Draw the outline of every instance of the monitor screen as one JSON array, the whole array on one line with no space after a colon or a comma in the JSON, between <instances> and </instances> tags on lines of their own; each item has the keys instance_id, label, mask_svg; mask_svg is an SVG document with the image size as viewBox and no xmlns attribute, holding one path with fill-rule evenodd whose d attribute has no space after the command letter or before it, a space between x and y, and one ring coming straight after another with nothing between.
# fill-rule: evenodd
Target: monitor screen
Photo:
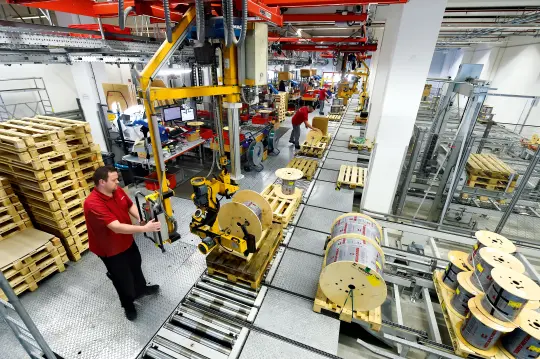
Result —
<instances>
[{"instance_id":1,"label":"monitor screen","mask_svg":"<svg viewBox=\"0 0 540 359\"><path fill-rule=\"evenodd\" d=\"M181 108L178 106L175 107L163 108L163 121L170 121L179 120L182 118L181 113Z\"/></svg>"}]
</instances>

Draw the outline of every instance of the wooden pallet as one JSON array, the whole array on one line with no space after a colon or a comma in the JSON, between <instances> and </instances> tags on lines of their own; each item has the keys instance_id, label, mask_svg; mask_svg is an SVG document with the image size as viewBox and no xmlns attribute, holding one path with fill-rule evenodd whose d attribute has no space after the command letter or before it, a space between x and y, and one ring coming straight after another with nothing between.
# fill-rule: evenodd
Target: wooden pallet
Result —
<instances>
[{"instance_id":1,"label":"wooden pallet","mask_svg":"<svg viewBox=\"0 0 540 359\"><path fill-rule=\"evenodd\" d=\"M22 154L25 161L21 160L21 154L16 154L9 152L0 150L0 162L5 164L10 165L22 166L36 170L49 170L56 167L60 166L67 161L71 161L71 154L67 152L58 153L54 156L46 158L33 158L26 152Z\"/></svg>"},{"instance_id":2,"label":"wooden pallet","mask_svg":"<svg viewBox=\"0 0 540 359\"><path fill-rule=\"evenodd\" d=\"M301 145L300 149L297 153L297 154L305 156L322 158L323 155L326 149L327 145L326 143L320 142L313 144L306 141Z\"/></svg>"},{"instance_id":3,"label":"wooden pallet","mask_svg":"<svg viewBox=\"0 0 540 359\"><path fill-rule=\"evenodd\" d=\"M25 121L31 121L44 124L55 127L60 130L63 130L66 135L75 134L91 133L91 128L89 123L82 121L61 118L49 116L39 115L33 118L24 118Z\"/></svg>"},{"instance_id":4,"label":"wooden pallet","mask_svg":"<svg viewBox=\"0 0 540 359\"><path fill-rule=\"evenodd\" d=\"M258 289L261 285L268 266L275 254L283 238L283 234L281 226L273 223L266 233L266 237L261 241L262 245L252 257L250 261L248 262L241 258L223 251L218 248L209 253L206 257L206 261L209 275L217 273L226 276L228 280L247 284L254 289Z\"/></svg>"},{"instance_id":5,"label":"wooden pallet","mask_svg":"<svg viewBox=\"0 0 540 359\"><path fill-rule=\"evenodd\" d=\"M63 272L65 269L65 264L68 260L65 250L61 242L58 238L52 237L50 241L13 262L0 269L17 295L21 294L25 291L35 291L38 287L37 283L53 273L58 272ZM0 298L6 300L8 299L0 289ZM16 242L20 240L19 237L13 237L8 240ZM32 237L38 234L36 232L31 232ZM24 233L28 235L29 231Z\"/></svg>"},{"instance_id":6,"label":"wooden pallet","mask_svg":"<svg viewBox=\"0 0 540 359\"><path fill-rule=\"evenodd\" d=\"M77 161L82 161L85 159L89 158L89 161L99 162L103 162L101 154L100 146L97 144L94 144L75 149L69 151L73 159Z\"/></svg>"},{"instance_id":7,"label":"wooden pallet","mask_svg":"<svg viewBox=\"0 0 540 359\"><path fill-rule=\"evenodd\" d=\"M479 357L491 359L501 358L500 353L500 349L498 354L494 356L485 356L479 351L474 351L463 343L458 334L457 334L460 329L461 323L463 319L458 316L455 312L447 307L451 305L450 302L454 293L445 286L443 284L442 280L443 270L437 270L433 272L433 278L434 284L441 307L442 311L455 353L460 356L465 357L472 354Z\"/></svg>"},{"instance_id":8,"label":"wooden pallet","mask_svg":"<svg viewBox=\"0 0 540 359\"><path fill-rule=\"evenodd\" d=\"M43 181L48 182L53 180L55 181L62 178L69 177L76 179L74 172L73 161L58 161L53 163L53 167L46 170L44 169L37 170L25 164L16 164L12 162L8 164L0 162L0 172L12 178L10 179L23 179L34 182L38 182ZM46 186L48 190L51 186Z\"/></svg>"},{"instance_id":9,"label":"wooden pallet","mask_svg":"<svg viewBox=\"0 0 540 359\"><path fill-rule=\"evenodd\" d=\"M338 122L341 120L342 115L341 113L335 114L333 113L331 113L327 115L329 121L333 121Z\"/></svg>"},{"instance_id":10,"label":"wooden pallet","mask_svg":"<svg viewBox=\"0 0 540 359\"><path fill-rule=\"evenodd\" d=\"M336 189L340 189L343 184L348 185L352 189L359 187L363 187L367 179L367 169L360 167L355 166L341 165L338 177L336 184Z\"/></svg>"},{"instance_id":11,"label":"wooden pallet","mask_svg":"<svg viewBox=\"0 0 540 359\"><path fill-rule=\"evenodd\" d=\"M64 200L64 198L73 196L80 191L80 187L79 182L75 180L70 180L72 181L62 183L62 187L52 190L45 191L34 186L30 185L26 183L17 183L15 186L18 193L25 197L30 197L39 200L44 201L42 200L49 201L57 200L60 202Z\"/></svg>"},{"instance_id":12,"label":"wooden pallet","mask_svg":"<svg viewBox=\"0 0 540 359\"><path fill-rule=\"evenodd\" d=\"M356 115L358 116L355 116L354 123L366 124L368 120L368 118L366 117L361 117L360 115Z\"/></svg>"},{"instance_id":13,"label":"wooden pallet","mask_svg":"<svg viewBox=\"0 0 540 359\"><path fill-rule=\"evenodd\" d=\"M289 168L294 168L303 171L303 178L308 180L312 180L315 173L318 167L319 163L317 160L311 159L298 158L294 158L285 166Z\"/></svg>"},{"instance_id":14,"label":"wooden pallet","mask_svg":"<svg viewBox=\"0 0 540 359\"><path fill-rule=\"evenodd\" d=\"M330 141L332 137L332 134L329 134L322 136L321 140L319 141L328 145L330 144Z\"/></svg>"},{"instance_id":15,"label":"wooden pallet","mask_svg":"<svg viewBox=\"0 0 540 359\"><path fill-rule=\"evenodd\" d=\"M366 149L370 151L372 150L373 145L371 141L367 139L362 143L358 143L354 142L354 137L352 136L350 136L348 147L350 149L354 149L361 150Z\"/></svg>"},{"instance_id":16,"label":"wooden pallet","mask_svg":"<svg viewBox=\"0 0 540 359\"><path fill-rule=\"evenodd\" d=\"M517 180L518 176L515 170L499 159L497 156L489 154L471 154L468 159L466 167L468 174L493 179L497 178L509 181Z\"/></svg>"},{"instance_id":17,"label":"wooden pallet","mask_svg":"<svg viewBox=\"0 0 540 359\"><path fill-rule=\"evenodd\" d=\"M301 203L302 199L303 190L298 189L294 197L292 198L284 198L281 194L281 185L270 184L260 193L269 203L272 209L274 222L281 223L282 227L287 227L292 220L295 213Z\"/></svg>"},{"instance_id":18,"label":"wooden pallet","mask_svg":"<svg viewBox=\"0 0 540 359\"><path fill-rule=\"evenodd\" d=\"M369 324L370 328L375 331L380 331L382 327L381 307L368 311L353 311L347 308L343 308L330 301L324 294L319 285L315 298L313 306L313 310L317 313L325 314L346 322L350 323L354 320L358 320Z\"/></svg>"}]
</instances>

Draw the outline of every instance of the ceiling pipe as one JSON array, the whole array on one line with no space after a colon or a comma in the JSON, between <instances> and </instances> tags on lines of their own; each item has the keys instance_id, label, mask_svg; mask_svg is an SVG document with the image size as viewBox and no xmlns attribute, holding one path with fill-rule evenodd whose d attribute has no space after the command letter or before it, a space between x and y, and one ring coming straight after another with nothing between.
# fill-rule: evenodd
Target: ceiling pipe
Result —
<instances>
[{"instance_id":1,"label":"ceiling pipe","mask_svg":"<svg viewBox=\"0 0 540 359\"><path fill-rule=\"evenodd\" d=\"M334 43L338 42L343 43L363 43L367 42L367 38L351 38L346 36L344 37L315 37L307 38L285 37L269 37L267 41L276 42L299 42L306 43L313 42L317 43L322 42L329 42Z\"/></svg>"}]
</instances>

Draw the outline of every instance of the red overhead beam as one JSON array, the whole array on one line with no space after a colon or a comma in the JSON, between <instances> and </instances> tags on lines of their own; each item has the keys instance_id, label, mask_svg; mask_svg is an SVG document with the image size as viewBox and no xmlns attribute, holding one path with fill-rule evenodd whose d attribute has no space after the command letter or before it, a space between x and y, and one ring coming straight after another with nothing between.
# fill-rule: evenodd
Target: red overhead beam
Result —
<instances>
[{"instance_id":1,"label":"red overhead beam","mask_svg":"<svg viewBox=\"0 0 540 359\"><path fill-rule=\"evenodd\" d=\"M316 52L330 51L349 52L356 52L377 51L377 44L351 45L342 45L344 46L337 45L319 45L297 44L283 44L281 48L284 50L307 51Z\"/></svg>"},{"instance_id":2,"label":"red overhead beam","mask_svg":"<svg viewBox=\"0 0 540 359\"><path fill-rule=\"evenodd\" d=\"M285 23L290 22L337 22L354 21L363 22L367 20L367 13L358 14L350 13L344 15L342 14L331 13L313 14L289 14L285 13L283 16L283 20Z\"/></svg>"},{"instance_id":3,"label":"red overhead beam","mask_svg":"<svg viewBox=\"0 0 540 359\"><path fill-rule=\"evenodd\" d=\"M384 4L403 4L408 2L408 0L264 0L265 4L271 6L276 6L292 8L293 7L312 7L329 6L352 5Z\"/></svg>"},{"instance_id":4,"label":"red overhead beam","mask_svg":"<svg viewBox=\"0 0 540 359\"><path fill-rule=\"evenodd\" d=\"M278 7L269 7L263 2L256 0L247 0L248 10L248 14L251 16L255 16L263 20L268 21L275 24L280 27L283 26L283 17ZM242 9L242 4L241 0L237 0L236 3L237 9Z\"/></svg>"},{"instance_id":5,"label":"red overhead beam","mask_svg":"<svg viewBox=\"0 0 540 359\"><path fill-rule=\"evenodd\" d=\"M354 38L332 37L318 37L304 38L271 36L269 35L268 41L275 42L307 42L305 43L313 42L317 43L321 42L342 43L359 43L359 42L363 43L367 42L367 38Z\"/></svg>"}]
</instances>

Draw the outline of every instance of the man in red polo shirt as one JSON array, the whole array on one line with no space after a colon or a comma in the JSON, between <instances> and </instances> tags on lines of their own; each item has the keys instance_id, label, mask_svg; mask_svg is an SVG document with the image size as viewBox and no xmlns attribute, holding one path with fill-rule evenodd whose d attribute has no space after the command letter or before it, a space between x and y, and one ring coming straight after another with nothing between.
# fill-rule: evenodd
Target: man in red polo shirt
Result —
<instances>
[{"instance_id":1,"label":"man in red polo shirt","mask_svg":"<svg viewBox=\"0 0 540 359\"><path fill-rule=\"evenodd\" d=\"M303 106L298 110L292 118L292 122L293 128L290 137L289 142L294 144L296 149L300 149L299 141L300 135L300 126L303 122L306 128L315 129L308 123L308 114L313 112L314 110L312 106Z\"/></svg>"},{"instance_id":2,"label":"man in red polo shirt","mask_svg":"<svg viewBox=\"0 0 540 359\"><path fill-rule=\"evenodd\" d=\"M327 97L327 93L325 88L323 87L321 87L319 91L319 105L320 103L319 113L320 115L324 115L323 108L324 110L325 101Z\"/></svg>"},{"instance_id":3,"label":"man in red polo shirt","mask_svg":"<svg viewBox=\"0 0 540 359\"><path fill-rule=\"evenodd\" d=\"M131 216L138 222L141 223L137 208L126 193L118 185L118 174L115 168L111 166L105 166L97 169L93 176L95 187L84 203L84 212L88 233L89 249L103 261L108 271L107 275L112 281L118 293L121 304L125 311L126 317L130 320L136 319L137 314L133 301L138 298L145 295L157 293L159 289L159 285L152 285L148 286L141 268L142 258L133 237L133 233L154 232L160 231L161 226L159 222L152 221L144 225L132 225Z\"/></svg>"}]
</instances>

